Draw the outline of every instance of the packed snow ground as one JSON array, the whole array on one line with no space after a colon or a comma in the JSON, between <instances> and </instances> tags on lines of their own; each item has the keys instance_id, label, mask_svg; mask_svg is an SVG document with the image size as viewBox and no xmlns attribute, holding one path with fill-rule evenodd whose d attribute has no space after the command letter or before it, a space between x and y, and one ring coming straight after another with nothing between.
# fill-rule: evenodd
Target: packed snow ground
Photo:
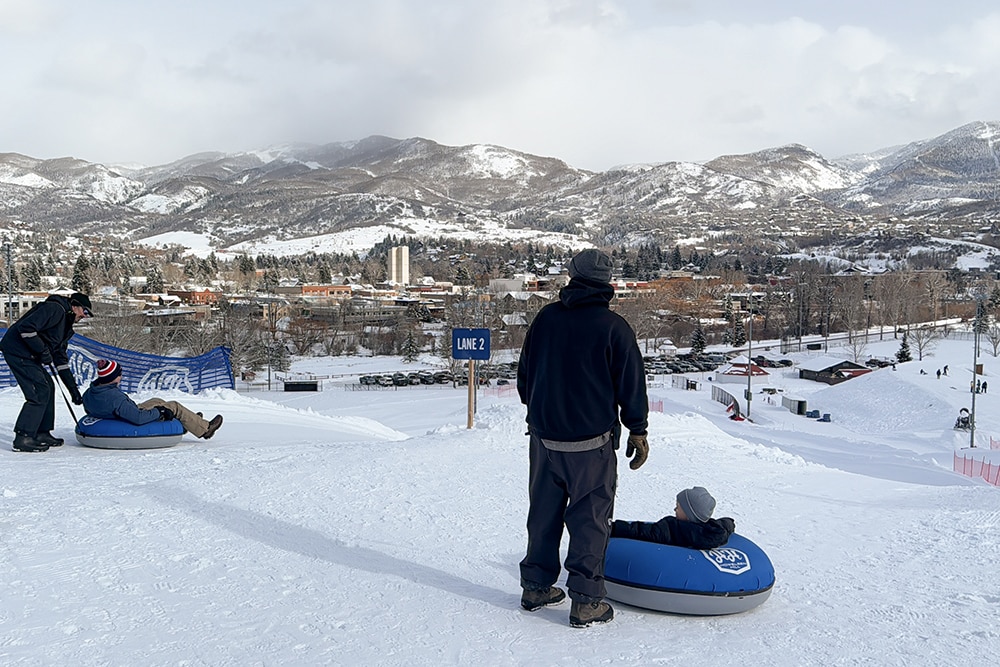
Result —
<instances>
[{"instance_id":1,"label":"packed snow ground","mask_svg":"<svg viewBox=\"0 0 1000 667\"><path fill-rule=\"evenodd\" d=\"M658 380L649 391L665 408L650 415L650 460L640 471L629 471L620 452L617 518L654 520L671 510L677 490L703 484L718 498L717 516L733 516L741 533L759 544L773 561L778 581L769 600L745 614L721 617L682 617L618 605L613 623L581 630L568 627L568 604L530 614L519 609L518 563L524 552L528 462L523 410L514 393L480 393L474 428L466 429L466 389L416 387L382 391L345 391L342 385L363 372L425 368L392 358L301 359L294 370L332 376L318 393L212 391L178 398L198 411L225 414L224 428L209 442L186 436L180 445L164 450L108 451L80 447L72 437L72 418L59 398L56 431L68 444L38 455L0 450L0 663L6 665L455 665L664 664L737 665L963 665L984 663L999 651L1000 490L951 472L952 454L969 435L951 430L959 408L970 404L971 342L944 341L925 362L911 362L827 389L780 372L762 384L802 397L834 418L830 424L796 416L755 396L749 423L728 420L723 406L711 401L707 372L698 391L682 391ZM977 395L980 438L1000 437L1000 395ZM0 433L9 433L22 400L18 389L0 390ZM1000 393L1000 358L981 358ZM889 356L899 342L872 343L869 353ZM950 377L937 380L935 370L949 363Z\"/></svg>"}]
</instances>

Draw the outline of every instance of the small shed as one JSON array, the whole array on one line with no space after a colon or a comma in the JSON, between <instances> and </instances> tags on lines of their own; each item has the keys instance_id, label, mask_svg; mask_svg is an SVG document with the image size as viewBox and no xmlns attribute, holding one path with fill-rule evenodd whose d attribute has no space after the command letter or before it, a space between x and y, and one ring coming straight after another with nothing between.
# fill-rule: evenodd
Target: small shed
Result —
<instances>
[{"instance_id":1,"label":"small shed","mask_svg":"<svg viewBox=\"0 0 1000 667\"><path fill-rule=\"evenodd\" d=\"M821 356L799 364L799 378L833 385L872 372L871 368L846 360L830 356Z\"/></svg>"},{"instance_id":2,"label":"small shed","mask_svg":"<svg viewBox=\"0 0 1000 667\"><path fill-rule=\"evenodd\" d=\"M748 378L751 383L756 379L768 378L770 374L762 368L754 363L743 354L732 359L728 364L717 369L716 374L716 381L722 383L738 383L747 384Z\"/></svg>"}]
</instances>

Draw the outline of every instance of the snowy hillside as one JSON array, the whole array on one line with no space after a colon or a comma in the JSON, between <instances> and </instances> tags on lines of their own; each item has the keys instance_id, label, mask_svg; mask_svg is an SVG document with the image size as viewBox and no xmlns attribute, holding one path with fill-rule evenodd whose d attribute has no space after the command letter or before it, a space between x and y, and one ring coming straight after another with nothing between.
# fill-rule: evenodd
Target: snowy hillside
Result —
<instances>
[{"instance_id":1,"label":"snowy hillside","mask_svg":"<svg viewBox=\"0 0 1000 667\"><path fill-rule=\"evenodd\" d=\"M34 456L0 449L0 637L0 661L5 665L249 665L448 665L597 664L808 665L849 664L966 665L1000 650L1000 635L992 626L998 594L990 565L1000 559L1000 490L950 472L957 432L950 430L951 412L967 403L968 343L946 342L930 360L878 371L865 380L824 388L778 373L768 383L835 415L830 425L799 417L759 399L754 423L731 421L710 396L706 373L697 392L653 384L650 397L664 402L664 412L651 414L649 463L637 472L621 463L616 517L654 520L671 509L677 489L706 485L719 500L717 514L735 517L739 531L761 545L774 563L778 582L768 602L737 617L677 617L618 604L614 623L581 631L567 627L568 604L530 614L520 610L517 563L524 553L527 465L524 410L508 387L481 394L474 429L466 429L466 391L439 386L353 393L342 388L364 372L419 368L392 358L300 359L294 370L328 376L320 393L214 391L182 399L196 410L225 414L225 425L210 442L187 437L172 449L128 452L87 449L73 443ZM981 394L982 433L1000 436L999 397ZM9 432L21 401L17 389L0 390L0 432ZM59 402L56 433L72 440L71 417ZM936 379L935 369L950 361L950 378ZM993 378L1000 363L986 356L986 373ZM879 355L896 349L889 340L872 348ZM877 395L889 406L865 405Z\"/></svg>"}]
</instances>

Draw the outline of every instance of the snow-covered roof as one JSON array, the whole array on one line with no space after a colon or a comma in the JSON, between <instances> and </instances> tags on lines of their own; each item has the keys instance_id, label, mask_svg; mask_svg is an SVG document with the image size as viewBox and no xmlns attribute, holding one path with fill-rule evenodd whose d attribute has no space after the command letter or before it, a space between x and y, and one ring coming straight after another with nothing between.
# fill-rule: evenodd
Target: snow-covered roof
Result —
<instances>
[{"instance_id":1,"label":"snow-covered roof","mask_svg":"<svg viewBox=\"0 0 1000 667\"><path fill-rule=\"evenodd\" d=\"M753 363L747 364L731 363L716 370L717 375L738 376L746 376L751 373L754 376L766 376L770 374L762 368Z\"/></svg>"},{"instance_id":2,"label":"snow-covered roof","mask_svg":"<svg viewBox=\"0 0 1000 667\"><path fill-rule=\"evenodd\" d=\"M846 359L829 355L822 356L807 360L798 364L799 368L803 370L818 372L843 363L848 363L860 366L854 362Z\"/></svg>"}]
</instances>

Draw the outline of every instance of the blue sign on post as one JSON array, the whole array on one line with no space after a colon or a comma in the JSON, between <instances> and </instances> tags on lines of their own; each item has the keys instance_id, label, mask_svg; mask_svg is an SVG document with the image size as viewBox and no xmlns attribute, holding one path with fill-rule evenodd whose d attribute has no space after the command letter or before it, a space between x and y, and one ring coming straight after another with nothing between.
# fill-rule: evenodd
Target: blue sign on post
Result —
<instances>
[{"instance_id":1,"label":"blue sign on post","mask_svg":"<svg viewBox=\"0 0 1000 667\"><path fill-rule=\"evenodd\" d=\"M485 328L469 329L463 329L455 328L452 333L452 359L488 360L490 356L490 330Z\"/></svg>"}]
</instances>

